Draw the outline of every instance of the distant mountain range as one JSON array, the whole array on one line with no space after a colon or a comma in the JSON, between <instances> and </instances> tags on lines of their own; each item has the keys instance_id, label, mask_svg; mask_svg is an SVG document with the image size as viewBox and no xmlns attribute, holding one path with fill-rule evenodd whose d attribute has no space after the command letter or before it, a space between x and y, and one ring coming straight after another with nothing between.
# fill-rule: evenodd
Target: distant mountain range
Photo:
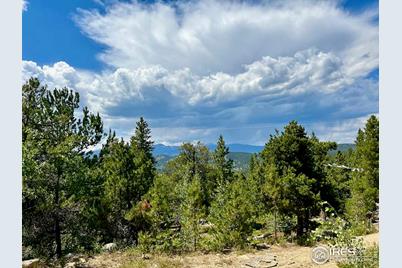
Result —
<instances>
[{"instance_id":1,"label":"distant mountain range","mask_svg":"<svg viewBox=\"0 0 402 268\"><path fill-rule=\"evenodd\" d=\"M243 144L229 144L228 146L230 151L229 158L233 160L235 168L244 170L248 168L249 163L252 153L258 153L263 150L264 146L260 146ZM180 150L180 146L168 146L161 144L155 144L153 152L155 156L157 163L157 169L163 169L167 162L172 159L179 154ZM215 150L216 146L215 144L207 144L208 149L212 151Z\"/></svg>"},{"instance_id":2,"label":"distant mountain range","mask_svg":"<svg viewBox=\"0 0 402 268\"><path fill-rule=\"evenodd\" d=\"M229 159L232 159L234 163L234 167L237 169L241 170L245 170L248 168L250 160L252 153L242 152L230 152L229 155ZM155 156L156 162L157 162L156 167L157 169L162 170L168 161L173 160L176 156L177 155L172 155L160 154Z\"/></svg>"},{"instance_id":3,"label":"distant mountain range","mask_svg":"<svg viewBox=\"0 0 402 268\"><path fill-rule=\"evenodd\" d=\"M253 153L258 153L263 150L264 146L249 145L243 144L229 144L228 146L230 151L229 158L233 160L235 168L245 170L248 168L250 159ZM180 150L180 146L168 146L161 144L156 144L153 151L157 162L157 169L163 169L167 162L172 159L179 154ZM356 148L354 144L338 144L338 148L335 150L329 152L330 154L334 154L338 151L342 151L341 152ZM216 145L212 144L208 144L207 147L211 150L215 150Z\"/></svg>"},{"instance_id":4,"label":"distant mountain range","mask_svg":"<svg viewBox=\"0 0 402 268\"><path fill-rule=\"evenodd\" d=\"M337 151L344 152L349 150L350 149L354 150L355 148L355 144L343 143L337 145L337 149L335 150L329 151L329 154L332 155L336 153Z\"/></svg>"},{"instance_id":5,"label":"distant mountain range","mask_svg":"<svg viewBox=\"0 0 402 268\"><path fill-rule=\"evenodd\" d=\"M248 168L250 159L252 154L261 152L265 146L261 146L242 144L230 144L228 145L230 152L228 157L234 161L234 165L236 169L245 170ZM157 162L156 166L159 170L163 169L167 162L172 159L180 153L180 146L169 146L161 144L155 144L154 147L153 153ZM330 155L334 154L338 151L343 152L355 148L355 144L345 144L339 144L337 149L329 152ZM215 144L207 144L208 149L212 151L215 150L216 146ZM99 155L99 149L93 152Z\"/></svg>"},{"instance_id":6,"label":"distant mountain range","mask_svg":"<svg viewBox=\"0 0 402 268\"><path fill-rule=\"evenodd\" d=\"M229 144L228 146L230 151L233 152L253 153L257 153L261 151L265 147L263 146L250 145L242 144ZM155 143L153 153L154 151L154 155L169 155L171 156L178 155L180 151L180 146L169 146L161 144L156 144ZM209 144L205 145L207 146L209 150L215 150L216 146L215 144Z\"/></svg>"}]
</instances>

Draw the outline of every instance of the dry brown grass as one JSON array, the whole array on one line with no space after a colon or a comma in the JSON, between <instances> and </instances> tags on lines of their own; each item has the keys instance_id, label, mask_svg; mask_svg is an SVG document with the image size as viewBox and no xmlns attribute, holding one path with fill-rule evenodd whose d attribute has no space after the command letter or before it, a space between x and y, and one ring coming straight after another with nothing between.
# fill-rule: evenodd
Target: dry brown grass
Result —
<instances>
[{"instance_id":1,"label":"dry brown grass","mask_svg":"<svg viewBox=\"0 0 402 268\"><path fill-rule=\"evenodd\" d=\"M217 253L213 253L203 254L198 252L189 254L177 255L170 256L162 254L158 255L150 255L148 259L144 259L139 251L135 249L131 249L124 252L108 253L101 254L89 260L90 267L97 268L173 268L205 268L218 267L222 268L229 267L248 267L244 264L255 262L260 259L269 258L274 258L278 263L277 267L298 268L318 267L311 262L311 247L304 247L293 244L287 244L285 245L277 245L265 250L235 251L227 254ZM378 243L378 232L364 237L365 243L369 244ZM336 263L330 262L320 266L320 268L333 268L337 267Z\"/></svg>"}]
</instances>

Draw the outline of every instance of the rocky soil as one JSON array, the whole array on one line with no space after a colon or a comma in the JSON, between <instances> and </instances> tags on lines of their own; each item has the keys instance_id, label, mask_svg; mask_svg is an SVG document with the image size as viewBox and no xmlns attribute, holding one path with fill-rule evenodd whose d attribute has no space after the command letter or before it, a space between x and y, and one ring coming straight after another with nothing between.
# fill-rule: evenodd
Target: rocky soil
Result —
<instances>
[{"instance_id":1,"label":"rocky soil","mask_svg":"<svg viewBox=\"0 0 402 268\"><path fill-rule=\"evenodd\" d=\"M311 259L311 254L312 248L299 246L292 244L281 245L275 245L267 249L255 250L248 252L231 252L226 254L218 253L214 253L204 254L196 253L184 255L176 255L172 256L164 255L157 256L147 255L143 255L136 251L114 252L107 252L91 257L76 256L64 265L64 267L89 268L132 268L163 267L188 268L192 267L197 268L226 267L253 268L266 268L273 267L296 268L307 268L311 267L320 268L337 268L336 263L331 262L321 265L314 264ZM379 243L379 233L374 233L363 237L365 246L369 247ZM25 266L28 267L42 267L40 266Z\"/></svg>"}]
</instances>

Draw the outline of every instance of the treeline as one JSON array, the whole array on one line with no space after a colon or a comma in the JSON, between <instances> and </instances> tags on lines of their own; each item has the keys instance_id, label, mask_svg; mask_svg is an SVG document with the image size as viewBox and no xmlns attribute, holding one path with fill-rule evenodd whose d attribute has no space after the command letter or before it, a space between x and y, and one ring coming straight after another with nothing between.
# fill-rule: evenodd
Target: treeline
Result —
<instances>
[{"instance_id":1,"label":"treeline","mask_svg":"<svg viewBox=\"0 0 402 268\"><path fill-rule=\"evenodd\" d=\"M340 217L347 219L348 227L357 235L369 232L378 200L378 120L374 115L368 120L364 129L357 132L356 149L330 156L328 152L337 148L335 142L321 142L314 134L308 135L303 127L295 121L291 121L282 131L270 136L262 153L253 155L248 172L234 171L232 160L228 159L229 149L221 135L218 140L216 149L212 152L201 143L183 143L179 155L168 163L163 171L156 171L155 160L152 153L153 143L149 126L143 118L138 121L132 137L128 142L118 138L112 130L105 135L101 116L90 113L86 107L79 113L79 94L66 88L50 90L32 77L22 88L23 200L23 258L39 257L58 258L70 252L97 252L104 243L114 242L121 246L137 246L144 251L158 251L181 252L199 250L221 250L229 248L240 248L253 245L253 235L269 232L273 242L283 239L295 240L301 243L308 243L311 232L319 226L313 219L328 212L328 207ZM94 154L90 149L104 141L99 155Z\"/></svg>"}]
</instances>

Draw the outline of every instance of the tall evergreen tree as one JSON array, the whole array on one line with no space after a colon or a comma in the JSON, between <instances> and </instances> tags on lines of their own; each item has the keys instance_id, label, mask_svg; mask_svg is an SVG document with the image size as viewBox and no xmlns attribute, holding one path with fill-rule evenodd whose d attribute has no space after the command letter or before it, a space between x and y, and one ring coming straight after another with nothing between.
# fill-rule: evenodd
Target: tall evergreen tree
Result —
<instances>
[{"instance_id":1,"label":"tall evergreen tree","mask_svg":"<svg viewBox=\"0 0 402 268\"><path fill-rule=\"evenodd\" d=\"M372 188L379 189L379 121L376 116L372 115L367 121L365 127L363 131L359 130L356 141L356 159L358 167L362 169L362 174L368 181Z\"/></svg>"},{"instance_id":2,"label":"tall evergreen tree","mask_svg":"<svg viewBox=\"0 0 402 268\"><path fill-rule=\"evenodd\" d=\"M107 154L103 155L102 164L103 170L106 177L105 186L106 191L105 194L109 204L116 210L120 211L130 209L135 199L134 188L135 190L134 180L131 176L130 172L132 171L133 167L130 162L128 151L129 150L127 144L122 139L118 140L117 138L108 144L108 150Z\"/></svg>"},{"instance_id":3,"label":"tall evergreen tree","mask_svg":"<svg viewBox=\"0 0 402 268\"><path fill-rule=\"evenodd\" d=\"M186 249L191 250L197 250L201 232L200 231L200 221L203 217L205 212L205 208L203 204L203 198L200 178L196 175L190 182L185 182L183 201L181 205L180 217L181 231L183 235L183 243Z\"/></svg>"},{"instance_id":4,"label":"tall evergreen tree","mask_svg":"<svg viewBox=\"0 0 402 268\"><path fill-rule=\"evenodd\" d=\"M180 147L180 153L175 160L169 162L166 168L166 173L172 176L175 181L185 180L192 181L197 175L200 179L204 205L208 207L212 198L215 188L215 182L214 177L212 172L211 159L210 153L207 147L199 142L197 144L185 143Z\"/></svg>"},{"instance_id":5,"label":"tall evergreen tree","mask_svg":"<svg viewBox=\"0 0 402 268\"><path fill-rule=\"evenodd\" d=\"M360 169L355 172L354 171L351 182L351 197L347 203L347 210L349 218L354 225L357 233L361 234L365 233L373 215L376 209L376 204L379 199L378 195L379 181L379 122L376 116L371 116L367 121L364 130L359 129L356 140L355 165Z\"/></svg>"},{"instance_id":6,"label":"tall evergreen tree","mask_svg":"<svg viewBox=\"0 0 402 268\"><path fill-rule=\"evenodd\" d=\"M156 163L152 153L153 149L153 142L151 139L151 131L147 123L142 116L136 124L135 134L130 138L130 155L131 155L134 167L134 171L136 194L136 199L140 200L143 195L147 193L153 182L156 173L155 164Z\"/></svg>"},{"instance_id":7,"label":"tall evergreen tree","mask_svg":"<svg viewBox=\"0 0 402 268\"><path fill-rule=\"evenodd\" d=\"M335 164L336 166L332 166L328 165L325 167L325 171L328 184L327 193L332 196L332 201L333 202L329 201L330 205L335 209L338 214L343 215L345 212L346 199L347 201L350 197L351 193L350 188L351 179L354 172L348 168L342 168L336 167L339 166L354 167L354 164L349 160L351 152L342 152L338 151L330 160L331 164Z\"/></svg>"},{"instance_id":8,"label":"tall evergreen tree","mask_svg":"<svg viewBox=\"0 0 402 268\"><path fill-rule=\"evenodd\" d=\"M147 224L139 208L141 199L148 191L153 183L156 172L155 165L155 160L152 154L153 146L153 142L151 139L151 132L146 121L141 117L137 123L134 134L130 139L130 143L126 143L122 140L116 139L114 132L110 133L106 144L100 153L101 159L101 165L105 178L105 195L104 202L109 211L109 229L111 232L111 237L122 239L129 242L135 242L139 231L146 227L137 225Z\"/></svg>"},{"instance_id":9,"label":"tall evergreen tree","mask_svg":"<svg viewBox=\"0 0 402 268\"><path fill-rule=\"evenodd\" d=\"M265 212L266 211L273 213L274 219L274 239L277 240L278 220L278 214L285 211L285 205L287 204L287 200L282 198L284 194L283 187L283 182L276 171L275 165L271 164L266 164L263 168L262 173L257 174L260 179L260 183L259 183L261 191L262 199L264 203ZM261 168L258 169L261 170Z\"/></svg>"},{"instance_id":10,"label":"tall evergreen tree","mask_svg":"<svg viewBox=\"0 0 402 268\"><path fill-rule=\"evenodd\" d=\"M240 175L235 177L233 181L224 186L220 186L216 196L212 203L210 210L209 221L213 224L212 233L212 243L215 249L221 250L228 247L242 247L246 246L248 242L247 238L251 235L257 212L257 199L254 193L255 189L253 182Z\"/></svg>"},{"instance_id":11,"label":"tall evergreen tree","mask_svg":"<svg viewBox=\"0 0 402 268\"><path fill-rule=\"evenodd\" d=\"M71 202L71 198L74 194L73 189L77 183L86 183L86 159L92 156L90 148L99 142L103 134L101 116L92 114L84 106L82 117L76 119L75 112L79 107L79 94L66 88L50 90L40 84L38 79L32 78L22 87L23 111L23 231L23 244L33 245L43 253L51 253L53 246L57 257L61 257L63 249L63 238L72 235L69 222L74 216L75 204Z\"/></svg>"},{"instance_id":12,"label":"tall evergreen tree","mask_svg":"<svg viewBox=\"0 0 402 268\"><path fill-rule=\"evenodd\" d=\"M106 144L100 152L102 175L106 177L104 185L105 190L104 198L104 202L109 211L109 228L112 233L112 237L123 239L136 240L138 231L143 226L136 226L132 222L134 218L136 210L141 199L148 191L152 185L156 173L155 166L155 160L152 154L153 146L153 142L151 139L151 132L146 121L141 117L137 123L134 134L131 138L129 143L125 143L121 138L120 142L115 136L115 132L110 132Z\"/></svg>"},{"instance_id":13,"label":"tall evergreen tree","mask_svg":"<svg viewBox=\"0 0 402 268\"><path fill-rule=\"evenodd\" d=\"M214 164L217 172L217 185L221 185L231 180L233 175L233 160L229 159L228 155L229 153L229 149L225 144L225 142L222 135L220 135L218 141L217 140L217 145L213 155Z\"/></svg>"},{"instance_id":14,"label":"tall evergreen tree","mask_svg":"<svg viewBox=\"0 0 402 268\"><path fill-rule=\"evenodd\" d=\"M325 188L325 174L322 170L325 157L334 144L320 143L315 136L309 137L304 128L295 121L291 121L285 128L281 134L277 131L275 135L271 135L269 140L261 154L265 165L274 166L276 175L274 177L278 182L274 184L275 191L279 191L281 198L281 213L297 215L297 237L303 237L310 228L309 218L317 212L317 205L320 198L321 191Z\"/></svg>"},{"instance_id":15,"label":"tall evergreen tree","mask_svg":"<svg viewBox=\"0 0 402 268\"><path fill-rule=\"evenodd\" d=\"M131 147L137 151L144 152L147 158L148 159L152 160L152 163L156 162L152 154L154 142L151 139L151 131L147 123L142 116L136 124L135 132L133 136L131 137L130 141Z\"/></svg>"}]
</instances>

